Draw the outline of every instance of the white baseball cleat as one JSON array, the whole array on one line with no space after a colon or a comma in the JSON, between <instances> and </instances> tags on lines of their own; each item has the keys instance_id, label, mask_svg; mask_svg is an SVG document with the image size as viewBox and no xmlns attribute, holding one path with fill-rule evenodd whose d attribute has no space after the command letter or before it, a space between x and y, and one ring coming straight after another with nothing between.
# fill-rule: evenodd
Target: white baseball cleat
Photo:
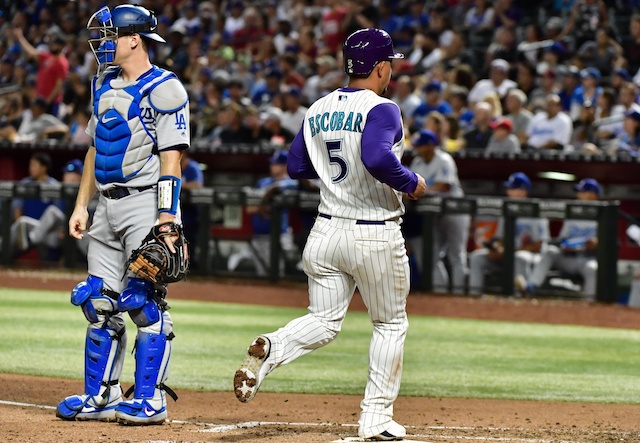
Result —
<instances>
[{"instance_id":1,"label":"white baseball cleat","mask_svg":"<svg viewBox=\"0 0 640 443\"><path fill-rule=\"evenodd\" d=\"M396 422L392 420L386 430L378 434L371 436L365 436L365 441L402 441L406 435L406 431L404 427Z\"/></svg>"},{"instance_id":2,"label":"white baseball cleat","mask_svg":"<svg viewBox=\"0 0 640 443\"><path fill-rule=\"evenodd\" d=\"M269 355L271 344L269 339L264 336L258 336L251 344L248 349L245 357L240 367L236 372L234 378L234 392L239 401L244 402L250 401L255 395L268 371L268 367L265 362Z\"/></svg>"}]
</instances>

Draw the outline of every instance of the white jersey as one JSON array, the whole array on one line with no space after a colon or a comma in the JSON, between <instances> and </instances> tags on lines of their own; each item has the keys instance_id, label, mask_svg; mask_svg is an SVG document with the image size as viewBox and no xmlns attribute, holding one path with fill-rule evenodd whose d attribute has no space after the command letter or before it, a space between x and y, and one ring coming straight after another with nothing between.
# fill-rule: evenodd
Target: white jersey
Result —
<instances>
[{"instance_id":1,"label":"white jersey","mask_svg":"<svg viewBox=\"0 0 640 443\"><path fill-rule=\"evenodd\" d=\"M428 164L421 156L416 156L412 161L409 169L423 177L428 187L432 187L436 183L444 183L449 185L449 191L439 194L454 197L462 197L464 194L459 181L456 163L451 155L445 152L440 149L436 149L434 158Z\"/></svg>"},{"instance_id":2,"label":"white jersey","mask_svg":"<svg viewBox=\"0 0 640 443\"><path fill-rule=\"evenodd\" d=\"M549 219L543 218L534 218L520 217L516 219L515 230L515 245L516 249L521 249L524 245L541 241L545 245L550 239ZM501 218L498 225L496 236L500 238L504 238L504 219Z\"/></svg>"},{"instance_id":3,"label":"white jersey","mask_svg":"<svg viewBox=\"0 0 640 443\"><path fill-rule=\"evenodd\" d=\"M563 241L563 244L567 247L580 249L590 239L597 236L598 222L593 220L580 220L566 219L563 224L558 237Z\"/></svg>"},{"instance_id":4,"label":"white jersey","mask_svg":"<svg viewBox=\"0 0 640 443\"><path fill-rule=\"evenodd\" d=\"M362 132L367 122L368 113L376 106L385 103L394 103L370 90L361 90L345 92L338 89L315 102L306 113L303 134L309 158L321 181L321 199L318 212L336 217L359 220L396 220L404 214L404 206L402 202L402 193L379 181L368 172L361 158L361 148ZM400 160L404 149L404 136L392 146L392 152Z\"/></svg>"}]
</instances>

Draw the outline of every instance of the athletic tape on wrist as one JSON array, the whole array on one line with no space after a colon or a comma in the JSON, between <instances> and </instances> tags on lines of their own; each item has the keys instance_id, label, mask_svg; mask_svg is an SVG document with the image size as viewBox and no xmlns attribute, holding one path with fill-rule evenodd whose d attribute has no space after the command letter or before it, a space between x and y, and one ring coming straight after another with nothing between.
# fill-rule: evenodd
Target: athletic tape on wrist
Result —
<instances>
[{"instance_id":1,"label":"athletic tape on wrist","mask_svg":"<svg viewBox=\"0 0 640 443\"><path fill-rule=\"evenodd\" d=\"M166 176L161 176L158 182L158 212L166 212L172 215L176 215L179 206L179 202L181 187L181 179L175 176L165 175Z\"/></svg>"}]
</instances>

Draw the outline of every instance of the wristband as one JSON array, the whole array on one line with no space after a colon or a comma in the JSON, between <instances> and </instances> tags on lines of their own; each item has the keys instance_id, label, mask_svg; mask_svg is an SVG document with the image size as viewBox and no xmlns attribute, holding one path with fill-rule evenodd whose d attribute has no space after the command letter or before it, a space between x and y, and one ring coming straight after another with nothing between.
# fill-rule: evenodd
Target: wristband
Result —
<instances>
[{"instance_id":1,"label":"wristband","mask_svg":"<svg viewBox=\"0 0 640 443\"><path fill-rule=\"evenodd\" d=\"M175 216L178 210L181 187L181 179L174 176L166 175L159 178L158 183L158 212L165 212Z\"/></svg>"}]
</instances>

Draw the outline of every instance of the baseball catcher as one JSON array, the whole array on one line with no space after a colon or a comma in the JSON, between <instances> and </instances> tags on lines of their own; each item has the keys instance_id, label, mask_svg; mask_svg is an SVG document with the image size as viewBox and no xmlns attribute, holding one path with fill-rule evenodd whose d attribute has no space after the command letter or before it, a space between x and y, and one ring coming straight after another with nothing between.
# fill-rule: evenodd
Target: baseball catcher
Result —
<instances>
[{"instance_id":1,"label":"baseball catcher","mask_svg":"<svg viewBox=\"0 0 640 443\"><path fill-rule=\"evenodd\" d=\"M176 282L185 278L189 268L189 259L187 243L181 226L173 222L166 222L153 227L140 246L132 252L127 265L129 270L140 277L156 284L164 284ZM175 241L165 243L166 236Z\"/></svg>"}]
</instances>

